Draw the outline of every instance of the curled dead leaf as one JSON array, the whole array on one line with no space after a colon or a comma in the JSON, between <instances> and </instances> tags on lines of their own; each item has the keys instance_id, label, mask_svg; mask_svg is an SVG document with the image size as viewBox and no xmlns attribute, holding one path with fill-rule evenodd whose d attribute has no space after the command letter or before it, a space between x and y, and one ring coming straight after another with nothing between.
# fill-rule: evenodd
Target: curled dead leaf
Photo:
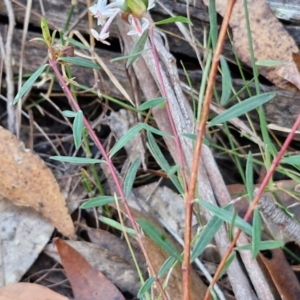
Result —
<instances>
[{"instance_id":1,"label":"curled dead leaf","mask_svg":"<svg viewBox=\"0 0 300 300\"><path fill-rule=\"evenodd\" d=\"M46 218L65 236L74 237L75 229L71 218L68 212L65 202L58 185L53 175L44 162L39 156L28 149L26 149L24 143L20 141L12 134L4 128L0 126L0 138L2 142L0 144L0 172L1 176L0 187L0 196L9 200L16 205L21 206L31 207L42 214Z\"/></svg>"},{"instance_id":2,"label":"curled dead leaf","mask_svg":"<svg viewBox=\"0 0 300 300\"><path fill-rule=\"evenodd\" d=\"M288 62L291 60L293 52L298 53L299 51L295 41L293 39L274 15L265 2L265 0L260 0L252 1L248 0L247 5L253 44L254 55L256 60L267 60ZM236 0L230 20L230 26L232 30L235 49L240 59L249 66L251 66L251 58L249 48L249 44L247 32L246 19L243 0ZM274 68L266 67L259 67L259 72L278 87L292 91L298 91L295 86L278 75ZM229 1L220 0L216 0L216 9L218 13L224 16ZM208 0L204 0L204 4L208 5Z\"/></svg>"}]
</instances>

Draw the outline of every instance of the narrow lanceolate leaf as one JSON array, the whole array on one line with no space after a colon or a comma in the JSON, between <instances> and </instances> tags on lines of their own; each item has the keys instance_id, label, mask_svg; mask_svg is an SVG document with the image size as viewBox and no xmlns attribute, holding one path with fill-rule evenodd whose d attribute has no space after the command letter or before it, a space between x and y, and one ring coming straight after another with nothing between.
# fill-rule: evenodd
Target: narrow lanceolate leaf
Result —
<instances>
[{"instance_id":1,"label":"narrow lanceolate leaf","mask_svg":"<svg viewBox=\"0 0 300 300\"><path fill-rule=\"evenodd\" d=\"M153 156L162 169L167 173L172 182L175 186L180 194L183 194L184 192L183 188L175 174L171 172L171 168L157 144L154 137L150 131L147 131L148 144L151 152Z\"/></svg>"},{"instance_id":2,"label":"narrow lanceolate leaf","mask_svg":"<svg viewBox=\"0 0 300 300\"><path fill-rule=\"evenodd\" d=\"M125 197L128 197L130 193L133 186L134 180L135 180L137 171L141 163L140 159L138 158L136 158L130 166L127 173L124 181L124 185L123 190L124 188L124 193Z\"/></svg>"},{"instance_id":3,"label":"narrow lanceolate leaf","mask_svg":"<svg viewBox=\"0 0 300 300\"><path fill-rule=\"evenodd\" d=\"M74 143L77 150L81 145L81 142L83 130L83 114L81 110L76 113L73 124L73 129Z\"/></svg>"},{"instance_id":4,"label":"narrow lanceolate leaf","mask_svg":"<svg viewBox=\"0 0 300 300\"><path fill-rule=\"evenodd\" d=\"M222 93L220 102L222 106L226 105L231 96L232 80L231 75L226 59L222 56L220 56L220 60L222 75Z\"/></svg>"},{"instance_id":5,"label":"narrow lanceolate leaf","mask_svg":"<svg viewBox=\"0 0 300 300\"><path fill-rule=\"evenodd\" d=\"M269 241L260 241L259 246L259 251L269 250L278 248L282 248L284 246L284 242L283 241L279 241L271 240ZM247 245L236 247L236 249L240 251L241 250L252 250L252 244L247 244Z\"/></svg>"},{"instance_id":6,"label":"narrow lanceolate leaf","mask_svg":"<svg viewBox=\"0 0 300 300\"><path fill-rule=\"evenodd\" d=\"M254 212L252 230L252 254L253 258L256 258L260 250L261 236L261 223L260 214L258 208L255 208Z\"/></svg>"},{"instance_id":7,"label":"narrow lanceolate leaf","mask_svg":"<svg viewBox=\"0 0 300 300\"><path fill-rule=\"evenodd\" d=\"M144 124L142 123L138 123L138 124L128 130L126 134L121 138L119 140L110 151L110 157L111 157L117 153L122 147L132 139L144 128Z\"/></svg>"},{"instance_id":8,"label":"narrow lanceolate leaf","mask_svg":"<svg viewBox=\"0 0 300 300\"><path fill-rule=\"evenodd\" d=\"M253 199L253 192L254 188L253 179L253 157L251 151L248 154L248 156L246 166L246 190L250 201L254 200Z\"/></svg>"},{"instance_id":9,"label":"narrow lanceolate leaf","mask_svg":"<svg viewBox=\"0 0 300 300\"><path fill-rule=\"evenodd\" d=\"M82 49L89 50L89 47L80 42L79 42L72 38L66 37L64 39L71 44L77 47Z\"/></svg>"},{"instance_id":10,"label":"narrow lanceolate leaf","mask_svg":"<svg viewBox=\"0 0 300 300\"><path fill-rule=\"evenodd\" d=\"M106 161L99 159L87 158L83 157L79 157L61 156L53 156L49 158L55 160L68 163L79 164L89 164L102 163Z\"/></svg>"},{"instance_id":11,"label":"narrow lanceolate leaf","mask_svg":"<svg viewBox=\"0 0 300 300\"><path fill-rule=\"evenodd\" d=\"M113 196L97 196L99 197L94 197L89 199L84 203L80 206L80 208L85 209L98 207L109 204L110 203L115 202L115 197Z\"/></svg>"},{"instance_id":12,"label":"narrow lanceolate leaf","mask_svg":"<svg viewBox=\"0 0 300 300\"><path fill-rule=\"evenodd\" d=\"M62 61L70 64L84 67L94 69L100 70L100 69L99 65L90 60L78 57L61 57L57 60L60 61Z\"/></svg>"},{"instance_id":13,"label":"narrow lanceolate leaf","mask_svg":"<svg viewBox=\"0 0 300 300\"><path fill-rule=\"evenodd\" d=\"M145 30L141 36L137 41L134 46L129 56L131 57L127 60L126 67L126 68L130 67L138 57L140 55L139 53L144 50L144 47L148 37L148 30Z\"/></svg>"},{"instance_id":14,"label":"narrow lanceolate leaf","mask_svg":"<svg viewBox=\"0 0 300 300\"><path fill-rule=\"evenodd\" d=\"M141 287L138 293L137 297L140 298L147 292L148 292L152 285L156 280L156 278L154 277L149 277L144 283Z\"/></svg>"},{"instance_id":15,"label":"narrow lanceolate leaf","mask_svg":"<svg viewBox=\"0 0 300 300\"><path fill-rule=\"evenodd\" d=\"M165 273L169 271L171 267L175 264L176 260L174 257L170 256L164 263L161 267L158 273L158 277L160 277L164 275Z\"/></svg>"},{"instance_id":16,"label":"narrow lanceolate leaf","mask_svg":"<svg viewBox=\"0 0 300 300\"><path fill-rule=\"evenodd\" d=\"M160 25L172 23L179 22L188 24L193 25L193 23L189 20L191 19L181 16L175 16L177 17L172 17L156 22L155 21L155 25Z\"/></svg>"},{"instance_id":17,"label":"narrow lanceolate leaf","mask_svg":"<svg viewBox=\"0 0 300 300\"><path fill-rule=\"evenodd\" d=\"M231 212L225 209L212 204L206 201L201 200L197 199L196 201L199 203L215 215L223 220L228 223L231 224L232 221L235 217L234 225L242 230L246 233L250 235L252 235L252 229L251 225L244 221L241 217L237 216L236 216Z\"/></svg>"},{"instance_id":18,"label":"narrow lanceolate leaf","mask_svg":"<svg viewBox=\"0 0 300 300\"><path fill-rule=\"evenodd\" d=\"M162 97L158 97L160 98L156 98L154 99L148 100L140 105L139 108L140 111L143 111L154 107L157 106L161 105L161 104L165 103L165 99Z\"/></svg>"},{"instance_id":19,"label":"narrow lanceolate leaf","mask_svg":"<svg viewBox=\"0 0 300 300\"><path fill-rule=\"evenodd\" d=\"M276 67L282 65L287 62L280 61L268 60L258 60L255 64L258 66L274 67Z\"/></svg>"},{"instance_id":20,"label":"narrow lanceolate leaf","mask_svg":"<svg viewBox=\"0 0 300 300\"><path fill-rule=\"evenodd\" d=\"M36 70L28 79L24 84L20 90L17 94L13 102L13 104L16 104L24 95L35 82L37 79L43 72L48 65L46 64Z\"/></svg>"},{"instance_id":21,"label":"narrow lanceolate leaf","mask_svg":"<svg viewBox=\"0 0 300 300\"><path fill-rule=\"evenodd\" d=\"M41 27L44 40L49 47L51 46L51 37L49 29L47 22L45 18L42 18L41 21Z\"/></svg>"},{"instance_id":22,"label":"narrow lanceolate leaf","mask_svg":"<svg viewBox=\"0 0 300 300\"><path fill-rule=\"evenodd\" d=\"M223 220L215 216L214 215L204 228L198 237L193 248L191 258L191 262L192 262L200 255L201 255L205 248L210 242L214 237L214 236L221 226L223 222Z\"/></svg>"},{"instance_id":23,"label":"narrow lanceolate leaf","mask_svg":"<svg viewBox=\"0 0 300 300\"><path fill-rule=\"evenodd\" d=\"M70 118L74 118L76 116L77 112L72 111L68 110L64 110L62 113L63 115Z\"/></svg>"},{"instance_id":24,"label":"narrow lanceolate leaf","mask_svg":"<svg viewBox=\"0 0 300 300\"><path fill-rule=\"evenodd\" d=\"M102 216L98 219L102 222L112 227L121 231L125 231L129 234L135 237L137 234L135 230L134 229L123 226L118 222L109 218Z\"/></svg>"},{"instance_id":25,"label":"narrow lanceolate leaf","mask_svg":"<svg viewBox=\"0 0 300 300\"><path fill-rule=\"evenodd\" d=\"M153 241L161 248L164 250L173 257L177 259L177 260L181 262L182 258L180 254L175 248L166 238L156 227L145 219L141 218L137 220L137 224L138 223L149 238Z\"/></svg>"},{"instance_id":26,"label":"narrow lanceolate leaf","mask_svg":"<svg viewBox=\"0 0 300 300\"><path fill-rule=\"evenodd\" d=\"M300 165L300 155L291 155L293 156L285 157L283 158L281 162L284 163L292 165Z\"/></svg>"},{"instance_id":27,"label":"narrow lanceolate leaf","mask_svg":"<svg viewBox=\"0 0 300 300\"><path fill-rule=\"evenodd\" d=\"M272 92L268 93L266 93L251 97L229 108L221 114L217 116L207 124L210 126L215 126L215 125L223 123L232 119L236 117L238 117L264 104L269 101L273 98L275 97L276 93Z\"/></svg>"}]
</instances>

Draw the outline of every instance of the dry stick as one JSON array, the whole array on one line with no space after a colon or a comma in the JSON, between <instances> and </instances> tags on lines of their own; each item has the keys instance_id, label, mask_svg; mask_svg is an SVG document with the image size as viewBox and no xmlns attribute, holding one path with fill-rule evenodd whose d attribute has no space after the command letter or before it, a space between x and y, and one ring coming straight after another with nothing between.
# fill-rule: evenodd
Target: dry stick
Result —
<instances>
[{"instance_id":1,"label":"dry stick","mask_svg":"<svg viewBox=\"0 0 300 300\"><path fill-rule=\"evenodd\" d=\"M260 211L268 221L274 224L284 233L299 245L300 245L300 226L299 222L292 218L282 211L266 193L260 197L258 207Z\"/></svg>"},{"instance_id":2,"label":"dry stick","mask_svg":"<svg viewBox=\"0 0 300 300\"><path fill-rule=\"evenodd\" d=\"M253 201L249 207L245 215L244 220L248 221L251 216L253 211L255 207L258 203L262 194L270 179L279 164L281 159L292 140L293 140L294 136L300 125L300 113L292 128L281 149L276 157L273 161L271 166L264 179ZM212 282L211 281L210 287L212 287L216 282L223 269L227 259L232 251L241 232L241 230L239 229L227 250L220 263L217 269ZM210 299L209 291L205 296L204 300Z\"/></svg>"},{"instance_id":3,"label":"dry stick","mask_svg":"<svg viewBox=\"0 0 300 300\"><path fill-rule=\"evenodd\" d=\"M24 52L26 41L26 39L31 12L32 4L32 0L28 0L26 4L26 8L24 21L22 33L22 39L20 52L19 63L19 70L18 77L19 75L18 82L18 90L20 90L22 86L23 65L24 57ZM20 135L21 122L22 112L22 104L24 103L25 99L24 97L23 101L19 101L17 104L16 115L16 134L18 138Z\"/></svg>"},{"instance_id":4,"label":"dry stick","mask_svg":"<svg viewBox=\"0 0 300 300\"><path fill-rule=\"evenodd\" d=\"M4 0L6 6L9 22L8 30L6 38L5 51L5 64L6 72L7 94L7 114L8 126L8 130L15 134L16 130L16 124L15 119L16 121L15 109L13 105L14 96L14 83L13 79L12 56L12 43L13 35L15 24L15 19L11 1L7 0Z\"/></svg>"},{"instance_id":5,"label":"dry stick","mask_svg":"<svg viewBox=\"0 0 300 300\"><path fill-rule=\"evenodd\" d=\"M191 230L193 207L193 203L199 166L202 142L205 131L207 118L208 118L210 103L212 98L214 85L220 58L225 39L230 17L235 0L231 0L228 4L226 13L223 20L215 52L213 58L211 70L208 80L207 90L204 101L202 114L199 127L198 128L198 133L193 158L193 163L187 195L185 201L186 208L185 223L184 253L182 270L183 274L183 300L190 300L190 254L191 234Z\"/></svg>"},{"instance_id":6,"label":"dry stick","mask_svg":"<svg viewBox=\"0 0 300 300\"><path fill-rule=\"evenodd\" d=\"M112 177L116 185L118 193L121 198L125 208L127 214L133 228L137 233L137 239L147 262L150 272L155 276L155 272L152 265L150 260L146 249L144 245L143 240L138 227L127 204L126 200L120 181L113 165L112 161L105 150L88 120L83 115L83 121L85 126L88 130L91 137L100 151L109 168L111 172ZM50 58L49 63L51 67L56 75L62 88L71 104L76 111L80 111L81 109L80 107L73 97L72 93L63 79L59 70L58 71L57 63L55 59ZM167 299L165 293L161 284L157 278L156 282L162 295L163 295L164 299Z\"/></svg>"}]
</instances>

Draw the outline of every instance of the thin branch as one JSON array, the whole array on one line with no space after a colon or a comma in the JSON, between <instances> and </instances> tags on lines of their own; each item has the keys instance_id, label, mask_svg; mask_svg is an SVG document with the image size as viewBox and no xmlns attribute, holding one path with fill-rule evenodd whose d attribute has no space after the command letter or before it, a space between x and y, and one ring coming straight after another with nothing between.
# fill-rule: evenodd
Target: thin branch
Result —
<instances>
[{"instance_id":1,"label":"thin branch","mask_svg":"<svg viewBox=\"0 0 300 300\"><path fill-rule=\"evenodd\" d=\"M190 179L190 183L188 187L188 192L185 201L186 208L185 227L184 254L182 270L183 274L183 300L190 300L190 255L191 233L192 219L194 195L195 194L198 172L198 168L200 160L201 148L206 126L206 122L209 114L210 104L212 97L220 57L224 43L231 13L235 2L235 0L231 0L228 4L226 13L223 20L220 32L216 49L213 58L211 70L208 80L207 90L204 101L202 114L198 131L196 143L193 158L193 164Z\"/></svg>"},{"instance_id":2,"label":"thin branch","mask_svg":"<svg viewBox=\"0 0 300 300\"><path fill-rule=\"evenodd\" d=\"M7 93L7 114L8 126L8 130L12 132L13 134L16 133L16 121L15 123L16 118L15 109L13 105L14 96L14 83L13 79L12 58L12 42L14 29L15 25L15 21L14 12L12 6L12 2L8 0L4 0L6 6L9 23L6 39L5 50L5 64L6 75Z\"/></svg>"}]
</instances>

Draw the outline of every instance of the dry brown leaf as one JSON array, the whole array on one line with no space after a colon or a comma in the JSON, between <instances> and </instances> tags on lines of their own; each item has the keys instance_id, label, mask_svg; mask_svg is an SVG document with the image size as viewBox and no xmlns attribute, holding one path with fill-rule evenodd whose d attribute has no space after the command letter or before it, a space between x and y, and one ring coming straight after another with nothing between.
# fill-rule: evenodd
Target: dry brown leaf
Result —
<instances>
[{"instance_id":1,"label":"dry brown leaf","mask_svg":"<svg viewBox=\"0 0 300 300\"><path fill-rule=\"evenodd\" d=\"M257 0L253 1L247 0L254 53L256 60L268 60L288 62L292 59L292 52L298 53L299 51L295 42L282 25L273 14L265 2L265 0ZM246 19L244 9L243 0L236 0L230 20L230 24L233 34L234 45L238 55L241 60L248 65L251 66L251 60L247 35ZM294 85L291 84L278 75L274 69L275 68L263 67L259 67L259 72L273 83L279 87L293 91L297 91ZM227 6L229 0L216 0L216 9L218 13L224 16ZM204 4L208 5L208 0L204 0Z\"/></svg>"},{"instance_id":2,"label":"dry brown leaf","mask_svg":"<svg viewBox=\"0 0 300 300\"><path fill-rule=\"evenodd\" d=\"M95 269L102 273L111 281L123 292L128 292L132 294L137 294L140 287L139 277L133 263L129 262L125 259L118 255L104 248L85 241L65 241L68 245L80 253L88 262ZM52 244L48 244L45 248L45 253L57 261L57 262L62 263L61 259L57 251L57 248Z\"/></svg>"},{"instance_id":3,"label":"dry brown leaf","mask_svg":"<svg viewBox=\"0 0 300 300\"><path fill-rule=\"evenodd\" d=\"M300 55L296 53L292 53L292 57L293 61L286 63L283 64L275 68L274 72L275 71L277 75L290 82L293 84L300 90L300 76L299 72L300 68Z\"/></svg>"},{"instance_id":4,"label":"dry brown leaf","mask_svg":"<svg viewBox=\"0 0 300 300\"><path fill-rule=\"evenodd\" d=\"M30 283L20 282L22 283L17 283L8 285L1 288L0 289L0 300L50 300L48 299L55 300L68 300L68 298L57 293L41 285Z\"/></svg>"},{"instance_id":5,"label":"dry brown leaf","mask_svg":"<svg viewBox=\"0 0 300 300\"><path fill-rule=\"evenodd\" d=\"M1 176L0 187L0 196L13 202L15 205L31 207L38 211L52 223L63 235L73 237L75 229L71 218L68 212L65 202L58 185L53 175L40 157L25 147L24 143L20 141L11 133L2 127L0 127L0 138L2 142L0 144L0 172Z\"/></svg>"},{"instance_id":6,"label":"dry brown leaf","mask_svg":"<svg viewBox=\"0 0 300 300\"><path fill-rule=\"evenodd\" d=\"M58 250L64 268L67 276L70 282L76 299L85 300L126 300L123 296L113 283L112 283L100 272L92 267L84 257L72 247L59 238L55 240L55 244Z\"/></svg>"},{"instance_id":7,"label":"dry brown leaf","mask_svg":"<svg viewBox=\"0 0 300 300\"><path fill-rule=\"evenodd\" d=\"M274 249L268 251L268 258L261 254L260 253L260 257L265 265L279 293L281 299L290 300L296 299L300 299L300 287L299 282L295 274L289 265L284 256L282 249Z\"/></svg>"}]
</instances>

